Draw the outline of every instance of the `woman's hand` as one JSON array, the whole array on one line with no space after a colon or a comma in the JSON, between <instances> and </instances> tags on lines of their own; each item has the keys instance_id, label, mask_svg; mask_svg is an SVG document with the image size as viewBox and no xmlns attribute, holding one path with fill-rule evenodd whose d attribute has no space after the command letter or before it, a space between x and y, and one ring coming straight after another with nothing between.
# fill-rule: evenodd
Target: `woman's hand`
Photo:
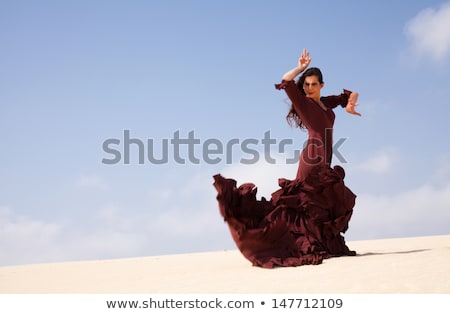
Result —
<instances>
[{"instance_id":1,"label":"woman's hand","mask_svg":"<svg viewBox=\"0 0 450 314\"><path fill-rule=\"evenodd\" d=\"M300 57L298 61L298 67L303 71L308 67L311 61L311 58L308 51L305 49L304 49L301 56Z\"/></svg>"},{"instance_id":2,"label":"woman's hand","mask_svg":"<svg viewBox=\"0 0 450 314\"><path fill-rule=\"evenodd\" d=\"M361 116L361 114L355 111L355 107L359 105L358 100L358 98L359 94L355 92L352 92L349 97L348 102L346 108L346 110L348 113L356 115Z\"/></svg>"},{"instance_id":3,"label":"woman's hand","mask_svg":"<svg viewBox=\"0 0 450 314\"><path fill-rule=\"evenodd\" d=\"M299 59L298 60L298 66L290 70L283 75L282 80L288 81L293 80L302 72L308 67L311 61L311 59L309 55L309 52L305 49L304 49Z\"/></svg>"}]
</instances>

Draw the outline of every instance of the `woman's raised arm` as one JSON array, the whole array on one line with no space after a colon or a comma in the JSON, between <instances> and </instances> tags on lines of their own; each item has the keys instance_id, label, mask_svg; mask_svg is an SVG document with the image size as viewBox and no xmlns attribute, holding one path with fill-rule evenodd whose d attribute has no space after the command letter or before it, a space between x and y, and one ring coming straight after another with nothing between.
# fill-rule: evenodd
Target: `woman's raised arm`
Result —
<instances>
[{"instance_id":1,"label":"woman's raised arm","mask_svg":"<svg viewBox=\"0 0 450 314\"><path fill-rule=\"evenodd\" d=\"M282 78L282 80L289 81L293 80L308 67L311 61L311 58L308 51L304 49L299 59L298 60L298 66L285 73Z\"/></svg>"}]
</instances>

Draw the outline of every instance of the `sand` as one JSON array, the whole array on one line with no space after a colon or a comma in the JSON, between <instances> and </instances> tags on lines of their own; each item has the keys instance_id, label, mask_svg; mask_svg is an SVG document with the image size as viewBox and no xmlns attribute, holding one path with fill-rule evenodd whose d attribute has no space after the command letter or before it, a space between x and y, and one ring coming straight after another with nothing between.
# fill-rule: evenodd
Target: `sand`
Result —
<instances>
[{"instance_id":1,"label":"sand","mask_svg":"<svg viewBox=\"0 0 450 314\"><path fill-rule=\"evenodd\" d=\"M267 269L254 267L236 250L109 260L101 260L14 266L0 267L0 293L55 294L65 293L72 294L122 294L130 293L134 294L157 293L165 294L206 293L234 294L285 293L390 293L450 294L450 235L346 242L350 248L357 251L358 255L354 257L342 257L327 259L320 265Z\"/></svg>"}]
</instances>

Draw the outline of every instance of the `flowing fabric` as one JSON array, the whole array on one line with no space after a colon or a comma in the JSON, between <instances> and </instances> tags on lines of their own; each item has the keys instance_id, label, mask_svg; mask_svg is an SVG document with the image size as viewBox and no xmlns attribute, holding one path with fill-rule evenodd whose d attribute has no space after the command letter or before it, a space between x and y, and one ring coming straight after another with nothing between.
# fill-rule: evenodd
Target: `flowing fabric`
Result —
<instances>
[{"instance_id":1,"label":"flowing fabric","mask_svg":"<svg viewBox=\"0 0 450 314\"><path fill-rule=\"evenodd\" d=\"M356 196L344 185L343 180L344 170L336 165L333 169L325 167L315 167L306 180L295 180L279 179L280 189L274 192L270 201L265 199L257 200L256 195L257 189L253 183L246 183L237 187L234 179L225 178L219 174L214 176L214 185L218 193L217 198L219 205L220 213L228 225L233 239L241 253L255 266L270 268L277 266L298 266L308 264L320 264L324 258L347 255L351 256L357 254L347 247L342 235L348 228L348 224L353 212Z\"/></svg>"},{"instance_id":2,"label":"flowing fabric","mask_svg":"<svg viewBox=\"0 0 450 314\"><path fill-rule=\"evenodd\" d=\"M347 231L355 203L356 195L344 185L345 170L339 166L330 167L332 150L332 130L335 116L332 109L339 105L345 108L350 91L345 90L341 95L322 97L321 101L327 109L323 109L311 99L302 94L293 81L281 81L283 83L275 85L277 89L284 89L291 100L296 112L308 129L308 141L300 157L299 167L295 180L290 180L283 178L279 179L279 189L272 194L270 200L263 198L257 199L257 189L254 183L245 183L237 187L236 180L217 174L213 177L220 213L228 226L235 244L241 252L253 265L268 268L279 266L296 266L322 263L323 259L340 256L352 256L357 254L346 246L343 234Z\"/></svg>"}]
</instances>

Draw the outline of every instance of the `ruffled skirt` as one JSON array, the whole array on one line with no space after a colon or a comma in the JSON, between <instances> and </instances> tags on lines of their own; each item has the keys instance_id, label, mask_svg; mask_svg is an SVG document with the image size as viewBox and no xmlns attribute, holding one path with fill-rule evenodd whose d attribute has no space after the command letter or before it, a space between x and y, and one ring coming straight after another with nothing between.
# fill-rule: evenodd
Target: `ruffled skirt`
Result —
<instances>
[{"instance_id":1,"label":"ruffled skirt","mask_svg":"<svg viewBox=\"0 0 450 314\"><path fill-rule=\"evenodd\" d=\"M346 187L343 180L345 174L342 167L336 165L333 169L327 166L315 168L304 181L295 180L279 179L280 189L272 193L271 200L262 199L256 200L257 189L253 183L246 183L237 187L234 179L225 178L219 174L214 176L214 186L218 192L217 197L220 213L228 225L233 239L241 253L255 266L270 268L278 266L297 266L309 264L319 264L326 258L341 256L353 256L357 254L348 248L342 235L348 229L348 225L353 212L356 197L350 189Z\"/></svg>"}]
</instances>

